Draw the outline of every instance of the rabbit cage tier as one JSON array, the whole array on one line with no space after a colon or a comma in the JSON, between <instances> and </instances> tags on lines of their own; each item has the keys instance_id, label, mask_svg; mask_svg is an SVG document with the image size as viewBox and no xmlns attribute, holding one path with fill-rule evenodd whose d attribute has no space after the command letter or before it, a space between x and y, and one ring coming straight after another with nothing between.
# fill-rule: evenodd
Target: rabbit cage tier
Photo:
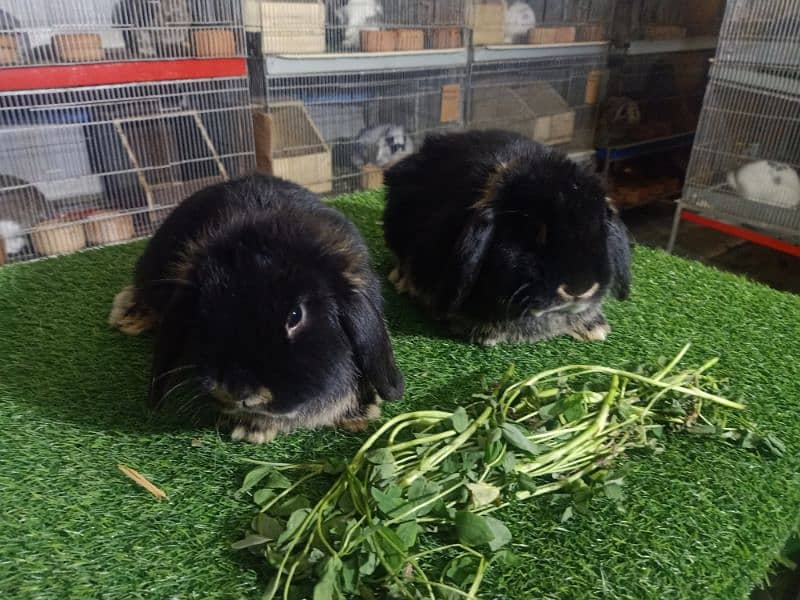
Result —
<instances>
[{"instance_id":1,"label":"rabbit cage tier","mask_svg":"<svg viewBox=\"0 0 800 600\"><path fill-rule=\"evenodd\" d=\"M503 2L478 0L473 6L469 23L473 30L473 43L477 45L486 44L556 44L604 41L608 39L613 9L613 0L510 0Z\"/></svg>"},{"instance_id":2,"label":"rabbit cage tier","mask_svg":"<svg viewBox=\"0 0 800 600\"><path fill-rule=\"evenodd\" d=\"M244 56L245 49L240 0L62 0L58 2L47 0L0 0L0 66L15 66L135 60Z\"/></svg>"},{"instance_id":3,"label":"rabbit cage tier","mask_svg":"<svg viewBox=\"0 0 800 600\"><path fill-rule=\"evenodd\" d=\"M612 38L620 41L643 40L674 40L687 38L717 35L722 22L726 4L726 0L706 0L690 2L671 0L615 0Z\"/></svg>"},{"instance_id":4,"label":"rabbit cage tier","mask_svg":"<svg viewBox=\"0 0 800 600\"><path fill-rule=\"evenodd\" d=\"M250 51L253 55L365 52L419 51L427 49L460 48L464 43L465 7L464 0L325 0L244 0L244 19Z\"/></svg>"},{"instance_id":5,"label":"rabbit cage tier","mask_svg":"<svg viewBox=\"0 0 800 600\"><path fill-rule=\"evenodd\" d=\"M728 10L691 157L682 205L727 222L756 228L794 243L800 241L800 89L800 67L797 62L797 41L800 37L800 0L785 2L768 1L758 5L734 0Z\"/></svg>"},{"instance_id":6,"label":"rabbit cage tier","mask_svg":"<svg viewBox=\"0 0 800 600\"><path fill-rule=\"evenodd\" d=\"M382 184L382 170L417 148L427 133L463 125L462 113L464 69L449 68L388 71L301 76L266 76L265 108L256 114L256 144L259 165L322 193L338 193L378 187Z\"/></svg>"},{"instance_id":7,"label":"rabbit cage tier","mask_svg":"<svg viewBox=\"0 0 800 600\"><path fill-rule=\"evenodd\" d=\"M254 164L247 78L222 79L78 88L54 91L6 93L0 99L0 233L9 260L18 261L46 255L70 252L89 244L99 245L150 233L171 207L201 187L251 170Z\"/></svg>"},{"instance_id":8,"label":"rabbit cage tier","mask_svg":"<svg viewBox=\"0 0 800 600\"><path fill-rule=\"evenodd\" d=\"M692 133L696 128L708 79L708 73L713 52L704 50L616 57L612 58L606 97L598 123L597 140L601 146L614 147L635 144Z\"/></svg>"},{"instance_id":9,"label":"rabbit cage tier","mask_svg":"<svg viewBox=\"0 0 800 600\"><path fill-rule=\"evenodd\" d=\"M514 131L549 145L556 145L568 150L580 150L591 147L600 91L606 76L604 55L599 57L536 60L502 61L473 64L472 71L469 110L469 127L476 129L500 128Z\"/></svg>"}]
</instances>

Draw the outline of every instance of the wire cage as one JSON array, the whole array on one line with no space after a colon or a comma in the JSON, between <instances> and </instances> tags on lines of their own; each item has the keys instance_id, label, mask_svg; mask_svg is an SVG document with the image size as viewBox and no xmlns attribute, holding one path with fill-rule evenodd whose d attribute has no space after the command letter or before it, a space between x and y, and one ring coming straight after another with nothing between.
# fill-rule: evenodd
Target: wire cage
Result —
<instances>
[{"instance_id":1,"label":"wire cage","mask_svg":"<svg viewBox=\"0 0 800 600\"><path fill-rule=\"evenodd\" d=\"M465 0L243 0L248 43L251 55L321 53L418 51L428 49L447 49L463 47L466 9Z\"/></svg>"},{"instance_id":2,"label":"wire cage","mask_svg":"<svg viewBox=\"0 0 800 600\"><path fill-rule=\"evenodd\" d=\"M301 184L318 193L338 193L381 187L383 170L415 149L429 132L463 126L465 68L449 67L434 69L399 69L302 75L265 76L251 68L251 77L257 80L266 78L266 95L263 106L254 113L258 167ZM252 66L264 61L251 61Z\"/></svg>"},{"instance_id":3,"label":"wire cage","mask_svg":"<svg viewBox=\"0 0 800 600\"><path fill-rule=\"evenodd\" d=\"M0 66L13 66L85 63L201 57L242 57L245 52L241 5L239 0L62 0L57 2L49 0L0 0Z\"/></svg>"},{"instance_id":4,"label":"wire cage","mask_svg":"<svg viewBox=\"0 0 800 600\"><path fill-rule=\"evenodd\" d=\"M199 188L255 169L248 84L245 77L78 88L10 93L0 95L0 240L8 261L22 261L41 256L69 253L90 245L103 245L150 234L171 208Z\"/></svg>"},{"instance_id":5,"label":"wire cage","mask_svg":"<svg viewBox=\"0 0 800 600\"><path fill-rule=\"evenodd\" d=\"M592 147L599 100L602 96L607 76L606 56L601 56L485 62L472 64L468 112L469 128L482 129L499 128L517 132L546 144L559 147L567 151L580 150Z\"/></svg>"},{"instance_id":6,"label":"wire cage","mask_svg":"<svg viewBox=\"0 0 800 600\"><path fill-rule=\"evenodd\" d=\"M509 44L556 44L604 41L608 39L614 0L508 0L504 3L493 0L474 0L468 23L471 28L475 45Z\"/></svg>"},{"instance_id":7,"label":"wire cage","mask_svg":"<svg viewBox=\"0 0 800 600\"><path fill-rule=\"evenodd\" d=\"M612 37L617 41L624 42L635 40L674 40L694 37L715 36L719 32L727 0L705 0L688 2L681 0L616 0L616 5L614 13Z\"/></svg>"},{"instance_id":8,"label":"wire cage","mask_svg":"<svg viewBox=\"0 0 800 600\"><path fill-rule=\"evenodd\" d=\"M800 37L800 0L767 1L755 3L732 0L728 8L712 77L705 99L681 203L686 207L731 224L753 227L796 244L800 237L800 67L797 60Z\"/></svg>"},{"instance_id":9,"label":"wire cage","mask_svg":"<svg viewBox=\"0 0 800 600\"><path fill-rule=\"evenodd\" d=\"M703 50L613 57L611 65L607 93L598 123L597 140L601 147L617 147L691 134L695 131L700 113L713 51Z\"/></svg>"},{"instance_id":10,"label":"wire cage","mask_svg":"<svg viewBox=\"0 0 800 600\"><path fill-rule=\"evenodd\" d=\"M608 39L614 0L325 0L245 0L245 23L252 55L276 54L409 51L450 49L464 46L470 32L473 45L518 44L548 44L602 41Z\"/></svg>"}]
</instances>

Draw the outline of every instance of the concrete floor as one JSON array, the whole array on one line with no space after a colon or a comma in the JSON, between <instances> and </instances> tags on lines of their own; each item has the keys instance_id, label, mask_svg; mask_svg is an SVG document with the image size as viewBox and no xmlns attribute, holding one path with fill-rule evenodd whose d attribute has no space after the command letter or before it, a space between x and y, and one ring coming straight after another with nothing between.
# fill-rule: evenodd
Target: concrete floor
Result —
<instances>
[{"instance_id":1,"label":"concrete floor","mask_svg":"<svg viewBox=\"0 0 800 600\"><path fill-rule=\"evenodd\" d=\"M800 294L800 259L691 223L681 222L675 250L676 254L701 261L721 269L737 273L780 290ZM648 246L666 248L670 234L675 207L673 203L665 202L648 205L625 211L622 216L636 242Z\"/></svg>"}]
</instances>

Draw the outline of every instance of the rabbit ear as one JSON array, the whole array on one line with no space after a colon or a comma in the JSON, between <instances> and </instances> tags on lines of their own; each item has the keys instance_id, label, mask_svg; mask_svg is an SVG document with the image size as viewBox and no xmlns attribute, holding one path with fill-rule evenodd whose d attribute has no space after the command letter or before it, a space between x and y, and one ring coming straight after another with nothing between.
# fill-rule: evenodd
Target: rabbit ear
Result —
<instances>
[{"instance_id":1,"label":"rabbit ear","mask_svg":"<svg viewBox=\"0 0 800 600\"><path fill-rule=\"evenodd\" d=\"M383 400L390 401L400 399L404 390L404 379L396 365L390 340L379 306L379 292L370 295L370 290L360 289L352 289L346 300L340 305L340 322L351 343L356 363L361 372L369 381Z\"/></svg>"},{"instance_id":2,"label":"rabbit ear","mask_svg":"<svg viewBox=\"0 0 800 600\"><path fill-rule=\"evenodd\" d=\"M482 267L487 250L493 237L494 229L494 213L486 201L481 205L473 208L471 217L459 236L452 253L448 260L449 264L446 270L447 275L442 282L435 303L437 309L443 311L447 314L458 310L473 288Z\"/></svg>"},{"instance_id":3,"label":"rabbit ear","mask_svg":"<svg viewBox=\"0 0 800 600\"><path fill-rule=\"evenodd\" d=\"M188 332L187 321L187 316L192 307L189 289L181 289L176 291L169 305L158 326L151 370L151 378L148 401L149 406L154 409L160 408L164 400L164 395L169 379L169 371L177 367L185 348L186 338Z\"/></svg>"},{"instance_id":4,"label":"rabbit ear","mask_svg":"<svg viewBox=\"0 0 800 600\"><path fill-rule=\"evenodd\" d=\"M607 221L608 227L607 247L611 266L612 277L611 290L618 299L624 300L630 296L631 274L631 245L627 230L624 224L615 212L611 211Z\"/></svg>"}]
</instances>

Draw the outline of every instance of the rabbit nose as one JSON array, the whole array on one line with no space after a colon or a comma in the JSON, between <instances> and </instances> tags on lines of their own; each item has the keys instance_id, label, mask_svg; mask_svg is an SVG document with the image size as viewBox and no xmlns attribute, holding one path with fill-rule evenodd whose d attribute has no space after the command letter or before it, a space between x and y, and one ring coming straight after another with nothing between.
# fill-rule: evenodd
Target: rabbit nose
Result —
<instances>
[{"instance_id":1,"label":"rabbit nose","mask_svg":"<svg viewBox=\"0 0 800 600\"><path fill-rule=\"evenodd\" d=\"M572 290L568 290L566 284L560 285L557 290L558 295L565 301L572 301L576 299L585 299L591 297L599 289L599 282L594 282L589 288L582 292L576 293Z\"/></svg>"}]
</instances>

